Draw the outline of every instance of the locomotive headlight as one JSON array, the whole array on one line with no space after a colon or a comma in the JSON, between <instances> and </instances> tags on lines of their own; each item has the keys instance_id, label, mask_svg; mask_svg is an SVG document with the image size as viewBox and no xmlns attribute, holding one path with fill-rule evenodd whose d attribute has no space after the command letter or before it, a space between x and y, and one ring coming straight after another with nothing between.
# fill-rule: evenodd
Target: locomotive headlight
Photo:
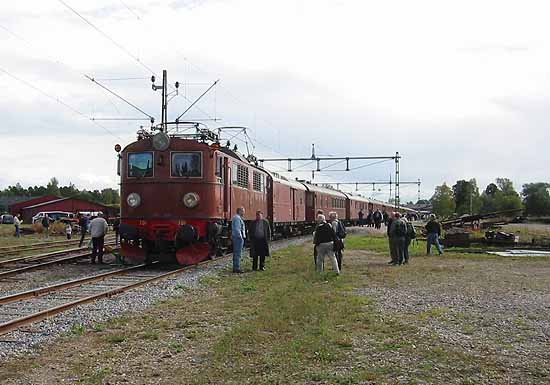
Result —
<instances>
[{"instance_id":1,"label":"locomotive headlight","mask_svg":"<svg viewBox=\"0 0 550 385\"><path fill-rule=\"evenodd\" d=\"M152 144L154 149L158 151L164 151L169 148L170 142L170 137L165 133L163 132L159 132L153 136L152 139Z\"/></svg>"},{"instance_id":2,"label":"locomotive headlight","mask_svg":"<svg viewBox=\"0 0 550 385\"><path fill-rule=\"evenodd\" d=\"M193 192L189 192L184 195L183 200L184 205L189 208L193 208L197 206L199 202L199 195Z\"/></svg>"},{"instance_id":3,"label":"locomotive headlight","mask_svg":"<svg viewBox=\"0 0 550 385\"><path fill-rule=\"evenodd\" d=\"M141 202L141 198L139 194L137 193L130 193L127 197L127 203L130 207L134 208L139 206Z\"/></svg>"}]
</instances>

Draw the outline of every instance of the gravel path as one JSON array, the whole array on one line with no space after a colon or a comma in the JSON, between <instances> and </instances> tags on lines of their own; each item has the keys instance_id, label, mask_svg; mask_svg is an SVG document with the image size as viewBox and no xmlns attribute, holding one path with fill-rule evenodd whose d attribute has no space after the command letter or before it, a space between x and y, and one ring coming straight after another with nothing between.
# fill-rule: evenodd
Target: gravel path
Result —
<instances>
[{"instance_id":1,"label":"gravel path","mask_svg":"<svg viewBox=\"0 0 550 385\"><path fill-rule=\"evenodd\" d=\"M200 279L205 276L215 274L221 270L231 268L231 257L223 257L209 263L182 273L174 277L105 299L89 304L80 306L48 319L13 332L0 336L0 359L28 352L38 346L48 342L81 326L89 327L93 325L130 312L135 313L141 312L159 301L181 294L183 289L195 287L200 284ZM299 237L294 239L277 241L272 243L272 248L277 249L300 244L310 239L310 237ZM25 288L43 286L44 282L28 281L12 291L18 292ZM83 276L90 275L91 265L82 265L87 272L78 275ZM64 272L74 269L64 267ZM71 275L71 279L77 277Z\"/></svg>"}]
</instances>

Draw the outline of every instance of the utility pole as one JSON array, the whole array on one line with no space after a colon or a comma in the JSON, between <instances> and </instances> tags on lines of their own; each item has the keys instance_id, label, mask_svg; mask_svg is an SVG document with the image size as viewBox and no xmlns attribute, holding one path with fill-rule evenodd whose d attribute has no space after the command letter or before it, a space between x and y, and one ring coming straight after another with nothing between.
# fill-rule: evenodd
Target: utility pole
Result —
<instances>
[{"instance_id":1,"label":"utility pole","mask_svg":"<svg viewBox=\"0 0 550 385\"><path fill-rule=\"evenodd\" d=\"M396 152L395 161L395 207L398 208L400 207L400 166L399 161L400 157L398 152Z\"/></svg>"},{"instance_id":2,"label":"utility pole","mask_svg":"<svg viewBox=\"0 0 550 385\"><path fill-rule=\"evenodd\" d=\"M156 80L154 74L151 78L152 86L153 91L162 90L161 107L161 119L160 132L167 132L167 107L168 101L167 88L167 71L163 70L162 86L158 86L154 84L155 80ZM176 88L178 88L179 83L176 83Z\"/></svg>"}]
</instances>

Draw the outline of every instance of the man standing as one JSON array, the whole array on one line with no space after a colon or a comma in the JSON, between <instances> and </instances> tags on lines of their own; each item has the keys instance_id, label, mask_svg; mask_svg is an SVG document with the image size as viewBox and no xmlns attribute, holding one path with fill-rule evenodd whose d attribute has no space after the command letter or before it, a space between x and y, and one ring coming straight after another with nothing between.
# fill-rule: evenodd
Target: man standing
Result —
<instances>
[{"instance_id":1,"label":"man standing","mask_svg":"<svg viewBox=\"0 0 550 385\"><path fill-rule=\"evenodd\" d=\"M113 222L113 230L115 233L115 246L118 246L119 238L120 220L119 216L118 218L117 216Z\"/></svg>"},{"instance_id":2,"label":"man standing","mask_svg":"<svg viewBox=\"0 0 550 385\"><path fill-rule=\"evenodd\" d=\"M86 233L88 229L89 221L87 216L83 214L80 214L79 223L81 235L79 246L80 247L82 247L85 237Z\"/></svg>"},{"instance_id":3,"label":"man standing","mask_svg":"<svg viewBox=\"0 0 550 385\"><path fill-rule=\"evenodd\" d=\"M42 224L45 237L48 238L49 236L49 228L50 220L47 214L48 213L44 213L44 216L41 222L41 224Z\"/></svg>"},{"instance_id":4,"label":"man standing","mask_svg":"<svg viewBox=\"0 0 550 385\"><path fill-rule=\"evenodd\" d=\"M336 237L334 241L334 248L333 246L335 256L337 260L338 264L339 271L343 270L342 269L342 261L343 255L344 243L343 239L346 237L346 233L344 225L338 220L338 214L335 212L329 212L329 220L334 232L335 232Z\"/></svg>"},{"instance_id":5,"label":"man standing","mask_svg":"<svg viewBox=\"0 0 550 385\"><path fill-rule=\"evenodd\" d=\"M388 238L388 242L390 253L391 260L387 263L391 265L396 265L396 256L394 246L394 242L392 242L392 235L390 231L391 224L393 221L393 215L388 218L386 223L387 223L386 231Z\"/></svg>"},{"instance_id":6,"label":"man standing","mask_svg":"<svg viewBox=\"0 0 550 385\"><path fill-rule=\"evenodd\" d=\"M334 253L334 247L333 242L335 241L336 237L335 233L331 225L327 223L324 215L320 213L317 217L318 224L314 236L314 243L317 257L316 258L316 272L324 272L324 260L326 256L331 260L333 269L339 276L340 273L337 260Z\"/></svg>"},{"instance_id":7,"label":"man standing","mask_svg":"<svg viewBox=\"0 0 550 385\"><path fill-rule=\"evenodd\" d=\"M373 219L376 230L381 228L381 223L383 218L382 214L378 208L373 214Z\"/></svg>"},{"instance_id":8,"label":"man standing","mask_svg":"<svg viewBox=\"0 0 550 385\"><path fill-rule=\"evenodd\" d=\"M18 239L20 236L20 229L21 225L20 214L18 214L14 216L15 235Z\"/></svg>"},{"instance_id":9,"label":"man standing","mask_svg":"<svg viewBox=\"0 0 550 385\"><path fill-rule=\"evenodd\" d=\"M404 252L406 232L407 232L405 222L401 219L401 215L398 211L394 213L394 218L391 222L388 227L389 230L390 242L393 246L394 255L392 258L392 265L401 265L404 260Z\"/></svg>"},{"instance_id":10,"label":"man standing","mask_svg":"<svg viewBox=\"0 0 550 385\"><path fill-rule=\"evenodd\" d=\"M358 213L359 222L359 226L362 227L363 227L364 223L363 221L364 217L363 209L360 209Z\"/></svg>"},{"instance_id":11,"label":"man standing","mask_svg":"<svg viewBox=\"0 0 550 385\"><path fill-rule=\"evenodd\" d=\"M408 264L409 262L409 247L412 241L412 240L416 238L416 231L412 222L407 220L404 217L403 220L405 222L406 228L406 232L404 250L404 260L403 264Z\"/></svg>"},{"instance_id":12,"label":"man standing","mask_svg":"<svg viewBox=\"0 0 550 385\"><path fill-rule=\"evenodd\" d=\"M252 258L252 268L255 272L258 268L258 256L259 258L259 271L265 271L265 257L270 255L269 244L271 237L271 231L269 222L263 218L263 213L259 209L256 213L256 220L251 223L250 233L250 254Z\"/></svg>"},{"instance_id":13,"label":"man standing","mask_svg":"<svg viewBox=\"0 0 550 385\"><path fill-rule=\"evenodd\" d=\"M428 222L425 227L427 232L427 255L430 255L432 243L433 245L434 243L440 255L443 253L442 248L439 242L439 238L441 234L441 227L440 223L436 219L435 214L431 214Z\"/></svg>"},{"instance_id":14,"label":"man standing","mask_svg":"<svg viewBox=\"0 0 550 385\"><path fill-rule=\"evenodd\" d=\"M245 224L242 218L245 213L245 209L241 207L237 209L236 213L232 219L232 232L233 254L233 273L242 273L242 270L240 268L240 260L242 251L246 237L246 233Z\"/></svg>"},{"instance_id":15,"label":"man standing","mask_svg":"<svg viewBox=\"0 0 550 385\"><path fill-rule=\"evenodd\" d=\"M103 262L104 242L104 238L107 231L108 227L107 221L100 215L94 219L90 223L90 232L92 240L92 248L91 263L94 264L96 263L96 255L98 258L98 263L102 264Z\"/></svg>"}]
</instances>

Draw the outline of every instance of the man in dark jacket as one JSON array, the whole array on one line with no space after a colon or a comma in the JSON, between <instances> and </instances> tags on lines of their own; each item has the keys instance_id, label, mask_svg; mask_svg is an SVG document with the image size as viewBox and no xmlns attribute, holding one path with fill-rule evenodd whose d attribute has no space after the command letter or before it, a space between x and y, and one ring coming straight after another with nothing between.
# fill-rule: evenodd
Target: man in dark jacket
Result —
<instances>
[{"instance_id":1,"label":"man in dark jacket","mask_svg":"<svg viewBox=\"0 0 550 385\"><path fill-rule=\"evenodd\" d=\"M430 255L432 243L433 245L434 243L440 255L444 252L439 242L439 238L441 234L441 227L440 223L436 220L436 216L432 213L428 222L425 227L427 232L427 254Z\"/></svg>"},{"instance_id":2,"label":"man in dark jacket","mask_svg":"<svg viewBox=\"0 0 550 385\"><path fill-rule=\"evenodd\" d=\"M41 222L43 229L44 234L47 239L49 236L49 231L50 219L47 213L44 213L44 217L43 217Z\"/></svg>"},{"instance_id":3,"label":"man in dark jacket","mask_svg":"<svg viewBox=\"0 0 550 385\"><path fill-rule=\"evenodd\" d=\"M401 214L398 212L394 212L394 217L388 227L391 247L393 247L393 252L392 265L401 265L404 260L404 252L406 232L406 225L401 218Z\"/></svg>"},{"instance_id":4,"label":"man in dark jacket","mask_svg":"<svg viewBox=\"0 0 550 385\"><path fill-rule=\"evenodd\" d=\"M271 231L269 221L263 218L263 213L259 209L256 213L256 220L250 224L250 232L248 232L250 239L250 255L252 258L252 268L254 271L258 270L258 257L259 259L259 271L265 271L265 258L270 255L270 251L269 244L271 240Z\"/></svg>"},{"instance_id":5,"label":"man in dark jacket","mask_svg":"<svg viewBox=\"0 0 550 385\"><path fill-rule=\"evenodd\" d=\"M333 269L338 274L340 274L336 257L334 253L334 241L336 240L336 236L331 224L327 223L324 215L320 213L317 217L318 225L315 231L314 238L314 243L317 257L316 258L316 272L324 272L324 260L326 256L331 260Z\"/></svg>"},{"instance_id":6,"label":"man in dark jacket","mask_svg":"<svg viewBox=\"0 0 550 385\"><path fill-rule=\"evenodd\" d=\"M397 262L396 253L395 254L394 244L392 241L392 236L390 232L390 228L393 221L393 212L392 215L387 218L385 224L386 222L386 229L388 240L390 254L391 260L387 263L394 266Z\"/></svg>"},{"instance_id":7,"label":"man in dark jacket","mask_svg":"<svg viewBox=\"0 0 550 385\"><path fill-rule=\"evenodd\" d=\"M81 235L79 246L80 247L82 247L86 234L88 228L89 220L87 216L83 214L80 214L79 223Z\"/></svg>"}]
</instances>

